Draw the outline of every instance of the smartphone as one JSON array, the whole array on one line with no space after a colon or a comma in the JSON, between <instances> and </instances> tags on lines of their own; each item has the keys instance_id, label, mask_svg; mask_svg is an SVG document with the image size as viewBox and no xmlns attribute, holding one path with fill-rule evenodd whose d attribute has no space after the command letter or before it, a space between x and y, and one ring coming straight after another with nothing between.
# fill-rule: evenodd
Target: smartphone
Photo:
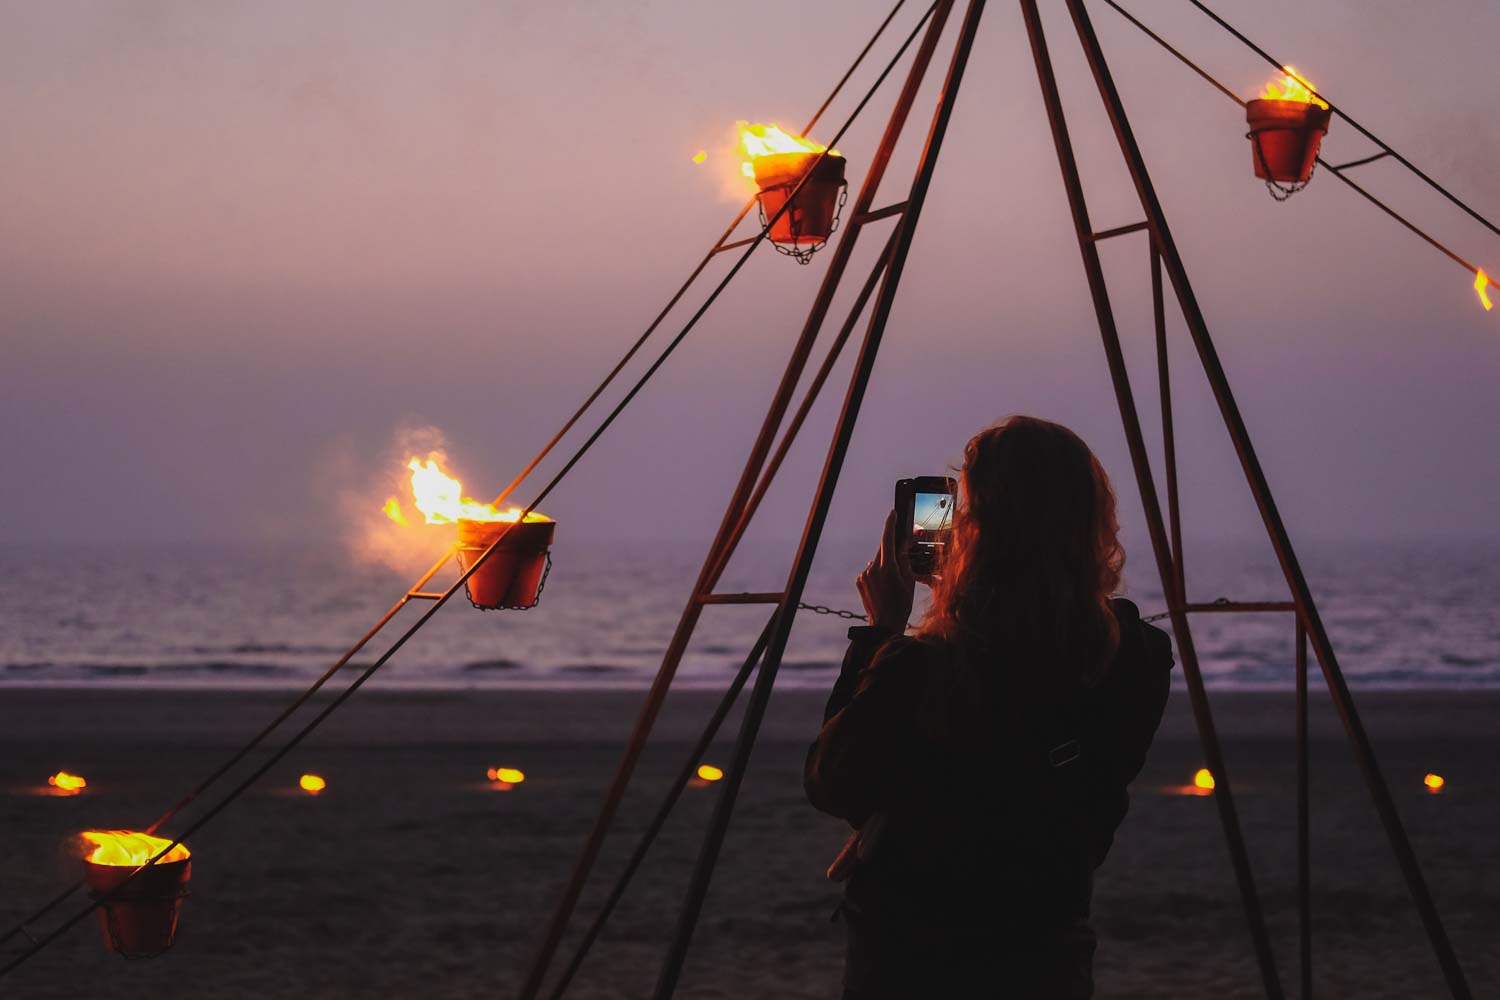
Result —
<instances>
[{"instance_id":1,"label":"smartphone","mask_svg":"<svg viewBox=\"0 0 1500 1000\"><path fill-rule=\"evenodd\" d=\"M895 506L898 529L898 543L906 549L913 572L919 577L932 576L945 546L950 542L957 483L952 477L925 476L897 481L895 492Z\"/></svg>"}]
</instances>

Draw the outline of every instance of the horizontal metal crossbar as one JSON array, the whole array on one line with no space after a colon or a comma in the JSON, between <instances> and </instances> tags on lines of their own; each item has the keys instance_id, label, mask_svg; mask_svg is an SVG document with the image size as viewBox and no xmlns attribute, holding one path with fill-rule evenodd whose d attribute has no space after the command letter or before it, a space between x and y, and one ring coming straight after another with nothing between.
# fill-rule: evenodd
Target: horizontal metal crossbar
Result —
<instances>
[{"instance_id":1,"label":"horizontal metal crossbar","mask_svg":"<svg viewBox=\"0 0 1500 1000\"><path fill-rule=\"evenodd\" d=\"M697 599L698 603L706 605L733 604L779 604L784 601L786 595L782 592L742 592L740 593L712 594L699 595Z\"/></svg>"},{"instance_id":2,"label":"horizontal metal crossbar","mask_svg":"<svg viewBox=\"0 0 1500 1000\"><path fill-rule=\"evenodd\" d=\"M1092 241L1096 242L1115 237L1149 229L1149 222L1144 221L1119 227L1091 234Z\"/></svg>"},{"instance_id":3,"label":"horizontal metal crossbar","mask_svg":"<svg viewBox=\"0 0 1500 1000\"><path fill-rule=\"evenodd\" d=\"M1382 151L1373 155L1331 167L1335 170L1343 170L1368 164L1381 159L1392 155L1390 151Z\"/></svg>"},{"instance_id":4,"label":"horizontal metal crossbar","mask_svg":"<svg viewBox=\"0 0 1500 1000\"><path fill-rule=\"evenodd\" d=\"M710 253L716 254L748 245L757 241L760 236L756 236L739 240L731 243L717 245Z\"/></svg>"},{"instance_id":5,"label":"horizontal metal crossbar","mask_svg":"<svg viewBox=\"0 0 1500 1000\"><path fill-rule=\"evenodd\" d=\"M1188 613L1208 612L1294 612L1298 609L1294 602L1286 601L1263 601L1241 602L1221 600L1208 603L1188 603L1182 609Z\"/></svg>"},{"instance_id":6,"label":"horizontal metal crossbar","mask_svg":"<svg viewBox=\"0 0 1500 1000\"><path fill-rule=\"evenodd\" d=\"M880 220L885 218L904 213L907 207L907 202L903 201L878 209L874 209L855 216L850 224L862 225Z\"/></svg>"}]
</instances>

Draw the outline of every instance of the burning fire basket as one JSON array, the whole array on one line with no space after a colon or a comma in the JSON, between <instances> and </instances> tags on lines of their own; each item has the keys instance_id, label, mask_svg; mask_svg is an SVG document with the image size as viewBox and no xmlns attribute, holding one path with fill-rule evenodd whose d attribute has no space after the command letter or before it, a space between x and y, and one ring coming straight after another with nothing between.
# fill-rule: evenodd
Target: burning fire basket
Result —
<instances>
[{"instance_id":1,"label":"burning fire basket","mask_svg":"<svg viewBox=\"0 0 1500 1000\"><path fill-rule=\"evenodd\" d=\"M472 606L484 610L528 610L538 604L551 568L550 547L554 538L556 522L539 514L531 513L521 522L459 519L457 554L460 566L465 571L499 538L499 546L466 581L466 591Z\"/></svg>"},{"instance_id":2,"label":"burning fire basket","mask_svg":"<svg viewBox=\"0 0 1500 1000\"><path fill-rule=\"evenodd\" d=\"M1309 85L1291 67L1287 67L1283 85L1268 84L1264 98L1247 101L1245 105L1255 175L1266 182L1268 190L1278 201L1285 200L1306 186L1311 180L1323 137L1327 133L1332 113L1327 104L1314 96Z\"/></svg>"},{"instance_id":3,"label":"burning fire basket","mask_svg":"<svg viewBox=\"0 0 1500 1000\"><path fill-rule=\"evenodd\" d=\"M806 265L825 244L839 224L842 208L848 196L844 157L834 150L819 158L827 148L788 134L775 125L749 125L741 123L741 144L748 158L741 169L755 181L762 228L791 199L791 204L770 229L769 238L776 250Z\"/></svg>"},{"instance_id":4,"label":"burning fire basket","mask_svg":"<svg viewBox=\"0 0 1500 1000\"><path fill-rule=\"evenodd\" d=\"M182 900L187 896L191 870L190 851L180 843L155 865L148 867L97 909L107 948L127 959L151 958L169 949L174 942ZM82 835L97 846L84 861L86 880L96 899L116 889L144 864L171 843L167 840L139 833L120 831L89 831Z\"/></svg>"}]
</instances>

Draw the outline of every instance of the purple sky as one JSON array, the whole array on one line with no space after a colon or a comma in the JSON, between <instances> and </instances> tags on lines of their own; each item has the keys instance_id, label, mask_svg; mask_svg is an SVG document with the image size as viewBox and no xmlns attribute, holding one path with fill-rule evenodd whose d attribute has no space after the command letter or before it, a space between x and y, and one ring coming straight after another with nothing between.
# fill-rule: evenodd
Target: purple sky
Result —
<instances>
[{"instance_id":1,"label":"purple sky","mask_svg":"<svg viewBox=\"0 0 1500 1000\"><path fill-rule=\"evenodd\" d=\"M0 541L298 539L328 531L352 490L378 509L400 427L439 426L470 491L488 497L512 476L636 335L735 211L721 149L736 118L801 126L884 12L885 3L663 0L649 4L456 2L54 3L0 2L0 283L4 350L0 376ZM1498 536L1500 313L1483 314L1463 272L1326 177L1284 206L1253 180L1239 112L1101 6L1093 13L1234 386L1294 537ZM1135 491L1017 8L991 3L834 511L833 534L874 537L897 477L943 473L974 429L1012 411L1033 412L1079 429L1116 476L1130 540L1142 547ZM763 249L655 382L546 506L573 538L710 534L821 273ZM1500 126L1494 58L1500 9L1479 0L1276 0L1220 5L1225 13L1489 217L1500 217ZM1254 512L1175 312L1172 325L1188 533L1251 533ZM1137 221L1126 178L1059 4L1048 3L1050 36L1098 228ZM1145 242L1132 236L1103 251L1143 411L1154 413ZM1500 242L1388 162L1358 176L1467 257L1500 273ZM1130 5L1246 97L1257 94L1269 71L1183 2ZM798 533L843 377L766 506L766 536ZM840 145L858 184L894 92L894 80ZM932 105L928 88L880 202L898 200ZM1337 121L1324 149L1334 162L1365 156L1370 146ZM814 135L830 136L872 74L865 72Z\"/></svg>"}]
</instances>

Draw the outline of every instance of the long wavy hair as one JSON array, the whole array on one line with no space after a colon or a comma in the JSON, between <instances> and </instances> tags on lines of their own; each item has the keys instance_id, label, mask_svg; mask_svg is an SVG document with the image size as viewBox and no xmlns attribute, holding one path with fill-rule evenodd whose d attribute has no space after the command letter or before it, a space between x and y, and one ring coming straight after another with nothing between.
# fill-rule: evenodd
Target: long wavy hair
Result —
<instances>
[{"instance_id":1,"label":"long wavy hair","mask_svg":"<svg viewBox=\"0 0 1500 1000\"><path fill-rule=\"evenodd\" d=\"M918 630L919 638L949 647L959 655L950 659L966 677L953 678L961 689L985 679L1002 680L1007 686L1044 690L1096 684L1118 649L1121 634L1109 599L1118 590L1125 557L1119 540L1115 498L1107 474L1086 444L1072 431L1054 422L1014 415L976 435L966 446L952 539L945 549L933 581L931 605Z\"/></svg>"}]
</instances>

